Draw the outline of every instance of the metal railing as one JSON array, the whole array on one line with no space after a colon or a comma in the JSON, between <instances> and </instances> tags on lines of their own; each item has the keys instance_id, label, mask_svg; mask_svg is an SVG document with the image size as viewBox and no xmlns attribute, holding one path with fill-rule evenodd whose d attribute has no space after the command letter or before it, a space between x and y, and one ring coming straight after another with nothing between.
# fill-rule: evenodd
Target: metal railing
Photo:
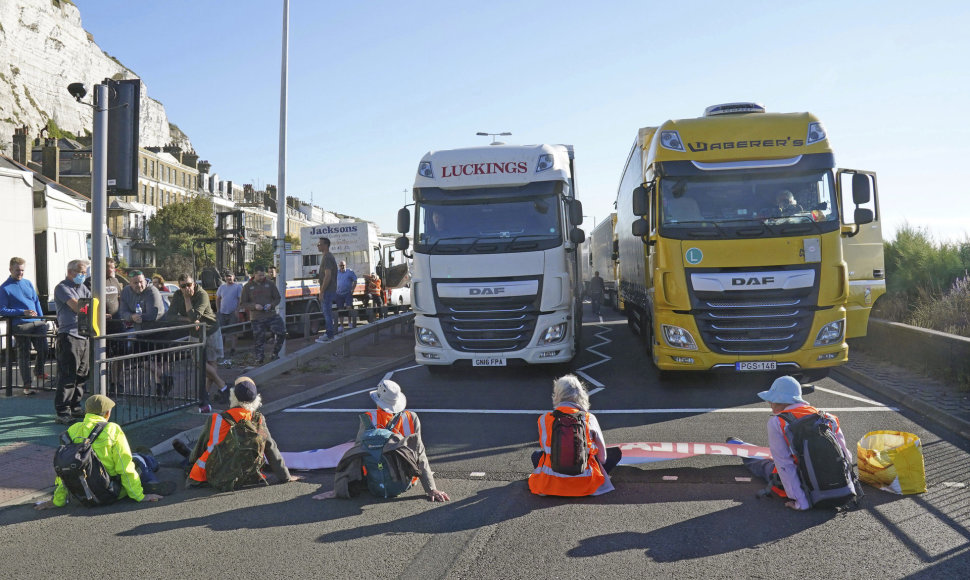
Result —
<instances>
[{"instance_id":1,"label":"metal railing","mask_svg":"<svg viewBox=\"0 0 970 580\"><path fill-rule=\"evenodd\" d=\"M28 380L32 382L31 390L51 390L55 387L56 352L54 347L56 336L56 316L43 316L44 324L44 329L37 334L30 332L19 332L8 317L4 319L6 331L2 337L2 344L0 350L0 363L2 367L0 374L0 386L7 397L12 396L15 388L25 388L24 371L26 369ZM36 339L43 340L43 352L37 348ZM39 366L43 380L37 380Z\"/></svg>"},{"instance_id":2,"label":"metal railing","mask_svg":"<svg viewBox=\"0 0 970 580\"><path fill-rule=\"evenodd\" d=\"M90 386L103 369L106 379L106 393L116 403L111 419L121 424L128 424L198 404L201 389L205 388L205 353L206 325L199 325L198 337L190 335L197 325L189 324L93 337L92 343L104 341L107 355L100 365L93 365Z\"/></svg>"}]
</instances>

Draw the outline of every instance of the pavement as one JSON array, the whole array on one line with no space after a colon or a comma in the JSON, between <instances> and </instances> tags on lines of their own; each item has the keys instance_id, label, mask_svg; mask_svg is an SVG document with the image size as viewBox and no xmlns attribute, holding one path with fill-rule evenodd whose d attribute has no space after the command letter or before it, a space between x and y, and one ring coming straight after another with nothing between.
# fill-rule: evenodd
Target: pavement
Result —
<instances>
[{"instance_id":1,"label":"pavement","mask_svg":"<svg viewBox=\"0 0 970 580\"><path fill-rule=\"evenodd\" d=\"M220 370L220 376L229 383L242 374L252 376L258 385L264 401L263 412L269 414L315 398L351 383L413 363L413 336L410 326L410 315L401 315L376 324L345 331L329 343L319 344L310 339L290 339L287 343L287 354L278 361L255 369L247 369L242 365ZM30 397L23 396L18 389L13 397L0 397L0 507L32 502L52 492L54 477L51 460L58 436L65 428L53 422L53 391L49 389ZM833 377L840 381L851 381L879 394L970 441L970 390L901 368L855 349L848 364L833 370ZM188 411L181 410L123 427L132 447L147 445L157 456L169 452L174 437L192 443L202 428L205 419L193 407Z\"/></svg>"}]
</instances>

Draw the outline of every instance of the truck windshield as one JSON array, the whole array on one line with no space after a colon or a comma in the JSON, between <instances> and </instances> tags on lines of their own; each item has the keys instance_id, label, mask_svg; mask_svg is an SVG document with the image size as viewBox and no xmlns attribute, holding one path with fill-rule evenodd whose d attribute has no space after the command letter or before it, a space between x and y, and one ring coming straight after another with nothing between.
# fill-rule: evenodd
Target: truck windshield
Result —
<instances>
[{"instance_id":1,"label":"truck windshield","mask_svg":"<svg viewBox=\"0 0 970 580\"><path fill-rule=\"evenodd\" d=\"M834 195L834 182L831 170L813 170L801 172L776 172L687 176L675 176L664 178L661 183L659 226L662 235L679 239L726 237L777 237L834 231L839 228L839 217Z\"/></svg>"},{"instance_id":2,"label":"truck windshield","mask_svg":"<svg viewBox=\"0 0 970 580\"><path fill-rule=\"evenodd\" d=\"M507 198L496 200L483 200L481 195L474 203L442 203L426 202L417 204L417 226L415 234L415 250L421 253L439 254L524 252L549 249L563 244L562 219L557 195L550 194L521 199ZM471 198L480 192L464 190Z\"/></svg>"}]
</instances>

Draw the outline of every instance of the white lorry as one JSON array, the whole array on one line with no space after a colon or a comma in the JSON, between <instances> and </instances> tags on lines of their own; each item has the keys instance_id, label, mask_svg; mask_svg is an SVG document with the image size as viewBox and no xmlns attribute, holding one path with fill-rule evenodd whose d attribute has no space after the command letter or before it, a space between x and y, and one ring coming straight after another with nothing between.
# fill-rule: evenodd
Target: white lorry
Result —
<instances>
[{"instance_id":1,"label":"white lorry","mask_svg":"<svg viewBox=\"0 0 970 580\"><path fill-rule=\"evenodd\" d=\"M582 207L575 194L573 147L562 145L507 146L501 145L429 152L420 161L413 189L414 209L413 260L410 298L415 314L415 361L435 370L459 361L475 366L505 366L514 360L529 363L569 363L578 352L582 325L582 292L580 247L586 236L578 227L582 222ZM402 207L398 216L398 231L407 235L412 225L410 210ZM411 244L402 234L396 247L404 252Z\"/></svg>"},{"instance_id":2,"label":"white lorry","mask_svg":"<svg viewBox=\"0 0 970 580\"><path fill-rule=\"evenodd\" d=\"M614 226L616 221L616 214L615 212L594 226L588 241L589 249L589 265L585 270L586 281L591 279L595 272L599 272L600 276L604 281L604 303L609 305L615 309L617 302L617 286L616 279L617 249L615 242Z\"/></svg>"}]
</instances>

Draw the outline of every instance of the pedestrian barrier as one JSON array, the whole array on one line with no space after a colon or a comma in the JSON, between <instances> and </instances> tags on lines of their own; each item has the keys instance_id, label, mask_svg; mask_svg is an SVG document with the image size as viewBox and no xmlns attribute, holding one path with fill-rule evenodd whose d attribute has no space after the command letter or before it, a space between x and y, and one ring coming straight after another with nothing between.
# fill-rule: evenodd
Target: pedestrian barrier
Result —
<instances>
[{"instance_id":1,"label":"pedestrian barrier","mask_svg":"<svg viewBox=\"0 0 970 580\"><path fill-rule=\"evenodd\" d=\"M13 395L15 388L24 388L28 379L32 384L31 390L52 390L56 384L54 380L56 364L56 355L54 345L56 341L56 316L43 316L44 323L26 331L19 330L7 320L4 321L6 330L2 337L2 349L0 349L0 361L2 368L0 375L0 387L8 397ZM36 379L39 374L41 380Z\"/></svg>"},{"instance_id":2,"label":"pedestrian barrier","mask_svg":"<svg viewBox=\"0 0 970 580\"><path fill-rule=\"evenodd\" d=\"M105 343L106 357L98 364L93 365L90 384L97 384L93 378L103 371L105 378L105 392L116 404L111 420L123 425L146 419L198 404L200 391L205 385L205 350L206 326L189 324L92 337L92 341ZM87 392L97 392L96 387Z\"/></svg>"}]
</instances>

